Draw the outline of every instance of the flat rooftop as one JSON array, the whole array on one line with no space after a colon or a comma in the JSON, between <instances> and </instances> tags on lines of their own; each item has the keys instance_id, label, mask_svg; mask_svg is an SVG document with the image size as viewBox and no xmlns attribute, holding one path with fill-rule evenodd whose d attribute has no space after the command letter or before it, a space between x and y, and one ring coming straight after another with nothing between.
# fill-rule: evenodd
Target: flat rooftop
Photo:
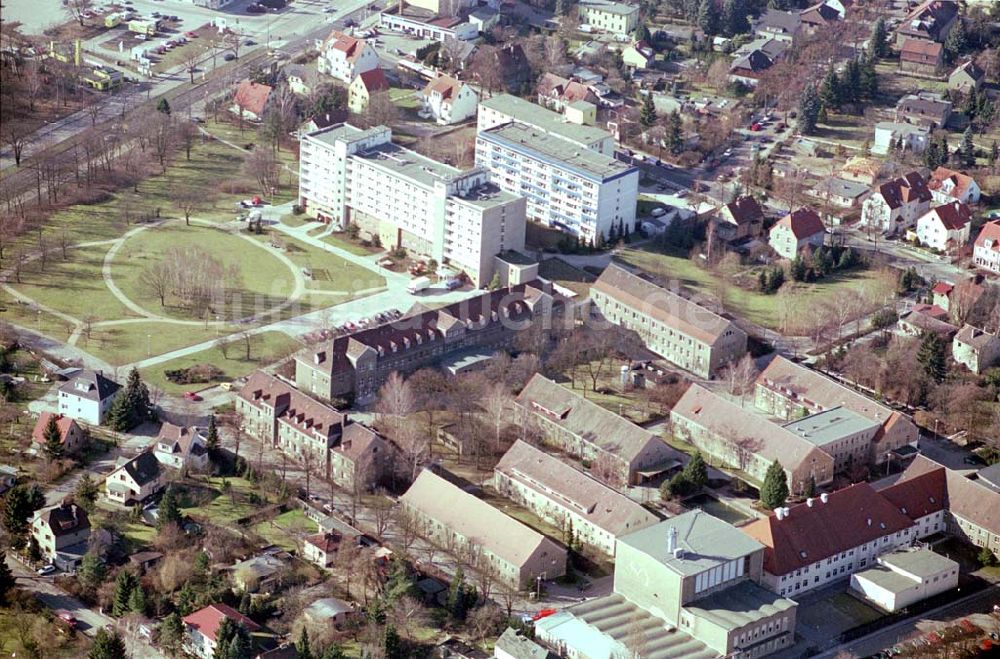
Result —
<instances>
[{"instance_id":1,"label":"flat rooftop","mask_svg":"<svg viewBox=\"0 0 1000 659\"><path fill-rule=\"evenodd\" d=\"M385 128L381 127L375 127L368 129L361 129L347 123L341 123L306 135L309 139L333 146L339 141L344 141L349 142L369 137L378 133Z\"/></svg>"},{"instance_id":2,"label":"flat rooftop","mask_svg":"<svg viewBox=\"0 0 1000 659\"><path fill-rule=\"evenodd\" d=\"M877 566L855 573L859 579L864 579L892 593L897 594L912 588L918 583L913 579L883 566Z\"/></svg>"},{"instance_id":3,"label":"flat rooftop","mask_svg":"<svg viewBox=\"0 0 1000 659\"><path fill-rule=\"evenodd\" d=\"M586 145L613 137L610 133L594 126L577 124L567 121L563 115L521 98L508 94L499 94L481 101L480 106L514 117L519 121L537 128L547 133L558 136L570 141Z\"/></svg>"},{"instance_id":4,"label":"flat rooftop","mask_svg":"<svg viewBox=\"0 0 1000 659\"><path fill-rule=\"evenodd\" d=\"M703 618L727 630L740 628L790 609L796 606L795 602L780 596L750 581L744 581L736 585L722 590L684 606L684 608L696 616Z\"/></svg>"},{"instance_id":5,"label":"flat rooftop","mask_svg":"<svg viewBox=\"0 0 1000 659\"><path fill-rule=\"evenodd\" d=\"M856 413L844 407L837 407L802 418L782 426L802 438L819 447L829 444L856 433L868 431L877 428L879 424Z\"/></svg>"},{"instance_id":6,"label":"flat rooftop","mask_svg":"<svg viewBox=\"0 0 1000 659\"><path fill-rule=\"evenodd\" d=\"M455 195L452 198L480 208L486 209L511 203L519 198L517 195L503 191L499 187L492 183L488 183L479 186L467 193Z\"/></svg>"},{"instance_id":7,"label":"flat rooftop","mask_svg":"<svg viewBox=\"0 0 1000 659\"><path fill-rule=\"evenodd\" d=\"M523 123L514 122L492 128L479 134L479 138L510 148L528 155L538 156L556 166L573 171L587 178L605 180L616 178L632 172L638 173L637 168L576 144Z\"/></svg>"},{"instance_id":8,"label":"flat rooftop","mask_svg":"<svg viewBox=\"0 0 1000 659\"><path fill-rule=\"evenodd\" d=\"M393 143L384 143L369 149L355 153L354 157L379 166L397 175L408 179L425 187L431 187L437 182L447 180L462 173L459 169L431 159Z\"/></svg>"},{"instance_id":9,"label":"flat rooftop","mask_svg":"<svg viewBox=\"0 0 1000 659\"><path fill-rule=\"evenodd\" d=\"M726 522L700 510L693 510L676 517L619 538L618 542L642 552L676 572L685 576L696 575L709 569L763 549L763 545ZM671 526L677 530L677 547L683 550L679 557L667 551L668 530Z\"/></svg>"},{"instance_id":10,"label":"flat rooftop","mask_svg":"<svg viewBox=\"0 0 1000 659\"><path fill-rule=\"evenodd\" d=\"M920 549L916 550L895 552L881 556L879 559L882 565L893 567L922 578L932 577L950 569L959 567L956 562L929 549Z\"/></svg>"}]
</instances>

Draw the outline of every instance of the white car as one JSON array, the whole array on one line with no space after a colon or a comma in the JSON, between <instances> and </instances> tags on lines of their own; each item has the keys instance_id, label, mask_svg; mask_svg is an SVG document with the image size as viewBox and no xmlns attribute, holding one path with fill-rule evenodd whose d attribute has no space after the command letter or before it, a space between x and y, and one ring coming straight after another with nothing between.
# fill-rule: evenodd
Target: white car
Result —
<instances>
[{"instance_id":1,"label":"white car","mask_svg":"<svg viewBox=\"0 0 1000 659\"><path fill-rule=\"evenodd\" d=\"M52 574L56 572L57 568L52 564L48 564L37 570L36 573L40 576L44 576Z\"/></svg>"},{"instance_id":2,"label":"white car","mask_svg":"<svg viewBox=\"0 0 1000 659\"><path fill-rule=\"evenodd\" d=\"M661 207L657 207L650 212L651 216L656 217L660 217L666 214L667 211Z\"/></svg>"}]
</instances>

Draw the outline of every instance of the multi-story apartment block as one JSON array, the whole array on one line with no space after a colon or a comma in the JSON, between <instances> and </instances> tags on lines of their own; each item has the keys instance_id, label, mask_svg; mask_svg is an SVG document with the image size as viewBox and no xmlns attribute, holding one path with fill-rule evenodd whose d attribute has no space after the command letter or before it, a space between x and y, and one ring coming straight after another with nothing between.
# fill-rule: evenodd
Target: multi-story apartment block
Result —
<instances>
[{"instance_id":1,"label":"multi-story apartment block","mask_svg":"<svg viewBox=\"0 0 1000 659\"><path fill-rule=\"evenodd\" d=\"M583 545L613 557L617 538L660 522L660 518L629 498L551 455L519 440L507 452L495 468L493 483L499 493L530 510L541 518L569 533Z\"/></svg>"},{"instance_id":2,"label":"multi-story apartment block","mask_svg":"<svg viewBox=\"0 0 1000 659\"><path fill-rule=\"evenodd\" d=\"M488 283L495 272L495 255L510 250L524 250L526 201L491 184L489 173L479 167L464 172L391 143L391 129L381 126L364 131L347 124L340 124L304 136L301 140L299 197L308 214L343 227L353 223L363 231L380 238L382 245L390 248L401 247L464 271L478 287Z\"/></svg>"},{"instance_id":3,"label":"multi-story apartment block","mask_svg":"<svg viewBox=\"0 0 1000 659\"><path fill-rule=\"evenodd\" d=\"M478 570L491 569L498 580L520 589L525 589L536 585L536 579L555 579L565 574L567 555L566 549L430 470L423 470L400 500L401 505L417 520L420 534L458 554L468 556L472 565Z\"/></svg>"},{"instance_id":4,"label":"multi-story apartment block","mask_svg":"<svg viewBox=\"0 0 1000 659\"><path fill-rule=\"evenodd\" d=\"M391 372L409 373L461 351L475 348L500 349L511 346L519 330L535 322L549 322L554 302L548 286L536 281L494 291L435 310L420 312L388 324L338 337L323 345L307 349L296 356L296 384L299 389L327 400L339 397L353 397L361 402L371 400Z\"/></svg>"},{"instance_id":5,"label":"multi-story apartment block","mask_svg":"<svg viewBox=\"0 0 1000 659\"><path fill-rule=\"evenodd\" d=\"M781 356L776 356L760 374L755 385L754 400L756 407L770 415L790 421L820 412L840 408L853 412L881 425L869 443L869 460L877 464L884 462L892 451L907 445L916 445L919 434L917 427L910 418L850 389L807 367L795 363Z\"/></svg>"},{"instance_id":6,"label":"multi-story apartment block","mask_svg":"<svg viewBox=\"0 0 1000 659\"><path fill-rule=\"evenodd\" d=\"M809 499L804 503L777 510L766 518L757 520L740 529L765 546L763 583L774 592L791 597L851 576L855 572L875 565L878 556L910 546L916 537L916 529L910 519L885 498L880 496L868 483L859 483L841 490Z\"/></svg>"},{"instance_id":7,"label":"multi-story apartment block","mask_svg":"<svg viewBox=\"0 0 1000 659\"><path fill-rule=\"evenodd\" d=\"M578 17L581 24L587 24L594 29L610 33L623 39L631 35L638 28L639 6L620 3L607 0L583 0L578 5Z\"/></svg>"},{"instance_id":8,"label":"multi-story apartment block","mask_svg":"<svg viewBox=\"0 0 1000 659\"><path fill-rule=\"evenodd\" d=\"M515 400L515 420L524 428L536 423L546 442L573 456L591 463L606 462L621 484L633 484L675 468L685 462L685 456L669 446L657 436L536 372Z\"/></svg>"},{"instance_id":9,"label":"multi-story apartment block","mask_svg":"<svg viewBox=\"0 0 1000 659\"><path fill-rule=\"evenodd\" d=\"M973 252L973 262L976 267L982 268L1000 274L1000 220L993 220L984 224L975 241Z\"/></svg>"},{"instance_id":10,"label":"multi-story apartment block","mask_svg":"<svg viewBox=\"0 0 1000 659\"><path fill-rule=\"evenodd\" d=\"M507 192L527 198L527 213L530 218L596 243L608 239L612 229L634 231L638 190L639 170L604 154L579 146L560 137L519 122L513 122L493 127L478 134L476 144L476 164L490 171L494 183Z\"/></svg>"},{"instance_id":11,"label":"multi-story apartment block","mask_svg":"<svg viewBox=\"0 0 1000 659\"><path fill-rule=\"evenodd\" d=\"M814 442L770 421L762 415L746 409L697 384L692 384L671 411L671 424L675 438L689 442L708 455L738 468L762 482L769 466L777 459L785 471L789 488L794 493L804 493L811 484L822 486L832 482L835 470L835 459Z\"/></svg>"},{"instance_id":12,"label":"multi-story apartment block","mask_svg":"<svg viewBox=\"0 0 1000 659\"><path fill-rule=\"evenodd\" d=\"M496 94L480 101L477 118L477 128L479 133L492 128L517 121L526 124L539 131L559 137L571 143L597 152L607 156L613 156L615 143L614 138L610 133L594 126L570 122L566 116L521 98L508 94Z\"/></svg>"},{"instance_id":13,"label":"multi-story apartment block","mask_svg":"<svg viewBox=\"0 0 1000 659\"><path fill-rule=\"evenodd\" d=\"M318 72L327 74L348 85L360 74L379 67L379 59L377 54L374 50L365 40L355 38L334 29L326 39L317 44L320 55L317 64Z\"/></svg>"},{"instance_id":14,"label":"multi-story apartment block","mask_svg":"<svg viewBox=\"0 0 1000 659\"><path fill-rule=\"evenodd\" d=\"M380 482L393 469L392 446L375 433L351 421L347 415L310 397L280 379L262 371L255 371L236 397L236 410L247 433L263 442L269 442L298 462L308 464L342 487L368 489Z\"/></svg>"},{"instance_id":15,"label":"multi-story apartment block","mask_svg":"<svg viewBox=\"0 0 1000 659\"><path fill-rule=\"evenodd\" d=\"M618 539L612 594L568 607L535 623L536 637L567 658L632 656L638 644L644 657L684 657L688 659L714 659L721 656L733 659L753 659L786 649L794 642L797 604L759 585L764 577L765 546L726 523L697 509Z\"/></svg>"},{"instance_id":16,"label":"multi-story apartment block","mask_svg":"<svg viewBox=\"0 0 1000 659\"><path fill-rule=\"evenodd\" d=\"M898 234L914 227L918 218L929 210L932 194L925 181L919 172L914 171L880 185L876 191L865 200L862 206L862 223L876 230L890 234Z\"/></svg>"},{"instance_id":17,"label":"multi-story apartment block","mask_svg":"<svg viewBox=\"0 0 1000 659\"><path fill-rule=\"evenodd\" d=\"M612 262L603 272L591 289L591 300L604 317L610 322L636 332L648 348L676 365L701 377L709 378L726 364L743 356L747 351L747 334L731 321L698 304L641 277Z\"/></svg>"}]
</instances>

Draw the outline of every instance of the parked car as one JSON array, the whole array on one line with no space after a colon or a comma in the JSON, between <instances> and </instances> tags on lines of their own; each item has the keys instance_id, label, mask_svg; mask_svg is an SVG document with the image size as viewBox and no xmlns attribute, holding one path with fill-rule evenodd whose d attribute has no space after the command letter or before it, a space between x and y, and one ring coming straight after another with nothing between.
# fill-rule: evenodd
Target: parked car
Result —
<instances>
[{"instance_id":1,"label":"parked car","mask_svg":"<svg viewBox=\"0 0 1000 659\"><path fill-rule=\"evenodd\" d=\"M197 393L192 391L184 392L184 398L191 401L195 402L199 402L204 399Z\"/></svg>"},{"instance_id":2,"label":"parked car","mask_svg":"<svg viewBox=\"0 0 1000 659\"><path fill-rule=\"evenodd\" d=\"M38 569L36 572L39 576L45 576L50 575L56 572L57 568L52 564L48 564Z\"/></svg>"},{"instance_id":3,"label":"parked car","mask_svg":"<svg viewBox=\"0 0 1000 659\"><path fill-rule=\"evenodd\" d=\"M76 629L78 625L78 622L74 615L70 612L65 610L59 610L55 612L58 619L68 626L72 630Z\"/></svg>"},{"instance_id":4,"label":"parked car","mask_svg":"<svg viewBox=\"0 0 1000 659\"><path fill-rule=\"evenodd\" d=\"M667 211L661 207L657 207L652 210L650 214L654 217L660 217L666 214Z\"/></svg>"},{"instance_id":5,"label":"parked car","mask_svg":"<svg viewBox=\"0 0 1000 659\"><path fill-rule=\"evenodd\" d=\"M223 58L226 62L232 61L236 59L235 55L232 53L226 53Z\"/></svg>"}]
</instances>

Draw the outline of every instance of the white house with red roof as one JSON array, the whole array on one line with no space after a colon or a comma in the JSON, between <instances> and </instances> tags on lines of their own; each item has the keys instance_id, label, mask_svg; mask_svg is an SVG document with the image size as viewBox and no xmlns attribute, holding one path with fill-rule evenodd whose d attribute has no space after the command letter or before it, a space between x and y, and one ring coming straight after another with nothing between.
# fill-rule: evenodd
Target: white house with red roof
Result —
<instances>
[{"instance_id":1,"label":"white house with red roof","mask_svg":"<svg viewBox=\"0 0 1000 659\"><path fill-rule=\"evenodd\" d=\"M471 87L448 75L442 75L428 83L420 95L420 99L422 104L421 115L432 118L439 124L446 125L459 123L477 115L478 95Z\"/></svg>"},{"instance_id":2,"label":"white house with red roof","mask_svg":"<svg viewBox=\"0 0 1000 659\"><path fill-rule=\"evenodd\" d=\"M975 241L973 252L973 263L977 267L989 270L995 273L1000 273L1000 220L994 220L984 224Z\"/></svg>"},{"instance_id":3,"label":"white house with red roof","mask_svg":"<svg viewBox=\"0 0 1000 659\"><path fill-rule=\"evenodd\" d=\"M207 606L183 618L186 633L185 650L202 659L213 659L217 643L217 633L223 619L228 618L239 625L243 625L251 633L257 632L262 629L257 623L227 605L219 603Z\"/></svg>"},{"instance_id":4,"label":"white house with red roof","mask_svg":"<svg viewBox=\"0 0 1000 659\"><path fill-rule=\"evenodd\" d=\"M927 185L931 192L934 201L943 204L957 201L967 204L977 204L981 195L981 189L972 177L963 173L943 167L938 167L931 175Z\"/></svg>"},{"instance_id":5,"label":"white house with red roof","mask_svg":"<svg viewBox=\"0 0 1000 659\"><path fill-rule=\"evenodd\" d=\"M893 234L898 234L915 226L917 219L929 210L932 197L930 190L920 173L914 171L882 184L864 201L862 208L861 223L878 231Z\"/></svg>"},{"instance_id":6,"label":"white house with red roof","mask_svg":"<svg viewBox=\"0 0 1000 659\"><path fill-rule=\"evenodd\" d=\"M244 79L235 91L230 111L238 116L242 114L243 118L250 121L258 121L262 120L271 100L273 90L271 86Z\"/></svg>"},{"instance_id":7,"label":"white house with red roof","mask_svg":"<svg viewBox=\"0 0 1000 659\"><path fill-rule=\"evenodd\" d=\"M793 259L804 249L809 246L816 247L823 245L826 231L822 220L816 211L808 207L802 207L785 216L772 227L769 234L769 245L781 256L788 259Z\"/></svg>"},{"instance_id":8,"label":"white house with red roof","mask_svg":"<svg viewBox=\"0 0 1000 659\"><path fill-rule=\"evenodd\" d=\"M956 252L967 244L970 237L972 213L967 204L956 201L933 208L919 218L916 227L916 234L920 244L928 248L947 253Z\"/></svg>"},{"instance_id":9,"label":"white house with red roof","mask_svg":"<svg viewBox=\"0 0 1000 659\"><path fill-rule=\"evenodd\" d=\"M372 96L380 92L388 91L390 87L389 83L382 69L378 67L358 74L351 83L348 89L348 107L350 111L356 114L364 113L367 109Z\"/></svg>"},{"instance_id":10,"label":"white house with red roof","mask_svg":"<svg viewBox=\"0 0 1000 659\"><path fill-rule=\"evenodd\" d=\"M334 29L329 36L318 45L320 56L318 60L318 70L349 85L359 74L379 67L379 58L375 51L365 40L356 38Z\"/></svg>"},{"instance_id":11,"label":"white house with red roof","mask_svg":"<svg viewBox=\"0 0 1000 659\"><path fill-rule=\"evenodd\" d=\"M158 461L165 466L180 470L184 468L202 470L208 466L209 456L204 437L201 431L193 426L180 426L166 422L162 426L155 445L154 454Z\"/></svg>"},{"instance_id":12,"label":"white house with red roof","mask_svg":"<svg viewBox=\"0 0 1000 659\"><path fill-rule=\"evenodd\" d=\"M951 294L954 289L954 285L948 282L943 281L939 281L932 287L931 291L933 298L932 304L946 311L949 311Z\"/></svg>"}]
</instances>

